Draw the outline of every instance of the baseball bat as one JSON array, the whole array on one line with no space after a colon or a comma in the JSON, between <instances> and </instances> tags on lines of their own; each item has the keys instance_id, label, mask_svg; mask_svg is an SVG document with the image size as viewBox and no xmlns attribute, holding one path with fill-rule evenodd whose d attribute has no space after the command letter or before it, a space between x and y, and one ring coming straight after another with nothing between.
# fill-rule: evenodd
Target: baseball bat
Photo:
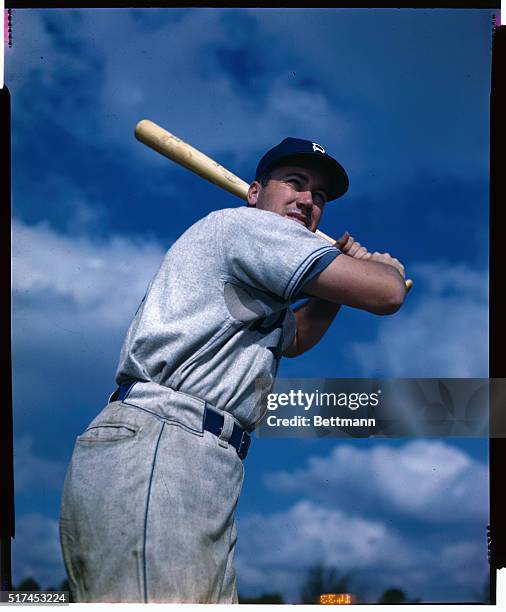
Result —
<instances>
[{"instance_id":1,"label":"baseball bat","mask_svg":"<svg viewBox=\"0 0 506 612\"><path fill-rule=\"evenodd\" d=\"M135 126L135 135L138 140L161 154L217 186L246 201L249 184L238 177L209 157L164 129L152 121L144 119ZM336 240L317 229L314 233L334 245ZM405 287L409 290L412 285L412 281L407 279Z\"/></svg>"}]
</instances>

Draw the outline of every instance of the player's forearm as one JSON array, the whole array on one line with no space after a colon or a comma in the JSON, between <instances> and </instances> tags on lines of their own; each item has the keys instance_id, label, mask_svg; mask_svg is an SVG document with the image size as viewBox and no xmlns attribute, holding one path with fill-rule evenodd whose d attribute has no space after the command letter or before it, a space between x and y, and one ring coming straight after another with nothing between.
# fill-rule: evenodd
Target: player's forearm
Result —
<instances>
[{"instance_id":1,"label":"player's forearm","mask_svg":"<svg viewBox=\"0 0 506 612\"><path fill-rule=\"evenodd\" d=\"M343 254L338 257L324 270L304 287L304 292L337 304L342 304L368 311L375 314L392 314L400 308L404 300L406 292L404 280L400 272L393 266L379 261L361 260ZM378 257L388 257L382 255L378 253Z\"/></svg>"},{"instance_id":2,"label":"player's forearm","mask_svg":"<svg viewBox=\"0 0 506 612\"><path fill-rule=\"evenodd\" d=\"M399 271L393 266L377 261L366 260L364 263L376 269L379 283L375 289L371 294L371 303L372 307L365 309L374 314L386 315L395 313L402 305L406 296L407 290L405 280ZM376 294L379 299L375 299Z\"/></svg>"},{"instance_id":3,"label":"player's forearm","mask_svg":"<svg viewBox=\"0 0 506 612\"><path fill-rule=\"evenodd\" d=\"M367 280L362 294L358 296L357 305L367 311L377 315L387 315L395 313L403 304L406 294L406 287L404 279L396 268L381 262L369 260L362 262L366 267L365 271L359 270L364 274L363 278ZM353 301L349 304L354 306Z\"/></svg>"},{"instance_id":4,"label":"player's forearm","mask_svg":"<svg viewBox=\"0 0 506 612\"><path fill-rule=\"evenodd\" d=\"M319 342L331 324L340 308L340 305L319 298L313 297L305 304L295 311L296 327L296 333L295 338L291 346L284 352L284 356L289 357L295 357L307 351Z\"/></svg>"}]
</instances>

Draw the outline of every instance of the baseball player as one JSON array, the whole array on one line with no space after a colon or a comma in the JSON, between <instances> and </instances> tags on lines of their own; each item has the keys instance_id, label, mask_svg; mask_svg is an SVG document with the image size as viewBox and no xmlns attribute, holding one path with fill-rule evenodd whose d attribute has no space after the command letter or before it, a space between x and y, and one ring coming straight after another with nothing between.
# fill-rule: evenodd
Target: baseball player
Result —
<instances>
[{"instance_id":1,"label":"baseball player","mask_svg":"<svg viewBox=\"0 0 506 612\"><path fill-rule=\"evenodd\" d=\"M314 234L326 203L345 194L349 182L344 168L317 143L289 137L262 156L248 194L248 206L215 211L191 226L171 247L151 282L125 337L116 376L117 387L107 405L78 438L65 481L60 518L60 534L66 570L76 602L164 602L237 603L237 592L233 560L236 538L234 513L243 481L243 462L248 452L251 431L263 416L254 395L256 378L274 380L280 356L294 357L318 343L342 304L380 314L397 312L405 297L404 267L387 253L370 253L346 232L334 246ZM304 296L310 299L294 311L290 304Z\"/></svg>"}]
</instances>

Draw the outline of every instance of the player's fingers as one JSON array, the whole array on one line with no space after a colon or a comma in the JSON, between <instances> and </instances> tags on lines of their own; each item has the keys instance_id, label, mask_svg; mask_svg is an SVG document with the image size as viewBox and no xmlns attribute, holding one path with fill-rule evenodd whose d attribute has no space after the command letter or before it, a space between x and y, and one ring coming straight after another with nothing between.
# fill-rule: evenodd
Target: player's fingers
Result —
<instances>
[{"instance_id":1,"label":"player's fingers","mask_svg":"<svg viewBox=\"0 0 506 612\"><path fill-rule=\"evenodd\" d=\"M334 246L342 250L346 244L349 238L350 237L349 232L346 231L338 240L337 239Z\"/></svg>"},{"instance_id":2,"label":"player's fingers","mask_svg":"<svg viewBox=\"0 0 506 612\"><path fill-rule=\"evenodd\" d=\"M403 270L404 270L404 266L402 264L397 258L393 258L393 260L397 266Z\"/></svg>"},{"instance_id":3,"label":"player's fingers","mask_svg":"<svg viewBox=\"0 0 506 612\"><path fill-rule=\"evenodd\" d=\"M343 253L348 254L351 247L354 243L354 238L351 236L349 236L348 239L344 245L341 250L342 250Z\"/></svg>"},{"instance_id":4,"label":"player's fingers","mask_svg":"<svg viewBox=\"0 0 506 612\"><path fill-rule=\"evenodd\" d=\"M403 265L397 259L393 258L392 257L392 261L393 261L395 266L403 278L405 278L405 270Z\"/></svg>"},{"instance_id":5,"label":"player's fingers","mask_svg":"<svg viewBox=\"0 0 506 612\"><path fill-rule=\"evenodd\" d=\"M358 242L354 242L352 246L350 248L348 252L348 255L353 256L358 252L361 247L361 244Z\"/></svg>"},{"instance_id":6,"label":"player's fingers","mask_svg":"<svg viewBox=\"0 0 506 612\"><path fill-rule=\"evenodd\" d=\"M367 249L363 246L361 246L355 254L354 257L357 259L364 259L365 257L368 253Z\"/></svg>"}]
</instances>

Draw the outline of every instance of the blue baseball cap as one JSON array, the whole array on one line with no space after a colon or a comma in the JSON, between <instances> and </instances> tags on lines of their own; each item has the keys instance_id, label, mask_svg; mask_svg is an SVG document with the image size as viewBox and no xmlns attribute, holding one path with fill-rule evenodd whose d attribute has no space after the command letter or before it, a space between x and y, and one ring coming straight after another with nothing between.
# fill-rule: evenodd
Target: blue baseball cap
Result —
<instances>
[{"instance_id":1,"label":"blue baseball cap","mask_svg":"<svg viewBox=\"0 0 506 612\"><path fill-rule=\"evenodd\" d=\"M305 160L310 160L320 166L326 174L329 180L329 184L328 201L338 198L345 194L348 189L349 181L346 171L336 160L326 153L325 149L317 143L297 138L288 137L267 152L261 159L256 169L255 180L257 180L264 174L275 167L282 165L299 164L303 166Z\"/></svg>"}]
</instances>

